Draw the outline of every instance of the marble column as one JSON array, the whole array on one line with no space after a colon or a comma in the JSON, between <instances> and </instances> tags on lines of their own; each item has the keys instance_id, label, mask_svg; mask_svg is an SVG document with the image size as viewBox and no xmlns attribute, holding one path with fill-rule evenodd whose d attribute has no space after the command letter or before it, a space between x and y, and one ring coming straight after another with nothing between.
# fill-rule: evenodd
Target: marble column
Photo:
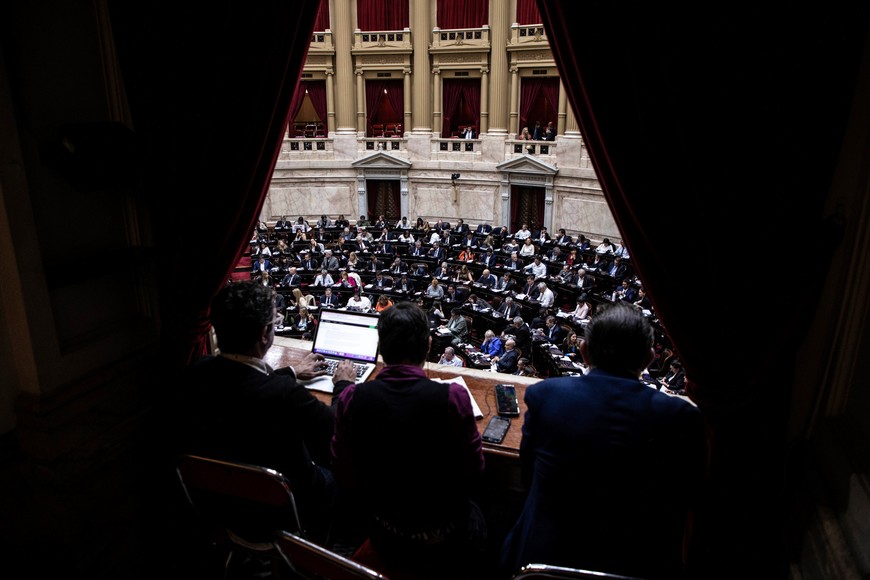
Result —
<instances>
[{"instance_id":1,"label":"marble column","mask_svg":"<svg viewBox=\"0 0 870 580\"><path fill-rule=\"evenodd\" d=\"M432 68L433 82L433 93L434 97L433 102L433 116L432 127L436 135L441 135L442 131L442 118L443 96L440 75L440 69L436 68Z\"/></svg>"},{"instance_id":2,"label":"marble column","mask_svg":"<svg viewBox=\"0 0 870 580\"><path fill-rule=\"evenodd\" d=\"M412 103L412 131L417 132L431 132L429 125L432 119L432 92L429 85L430 64L429 55L429 44L431 39L432 29L430 21L430 0L412 0L411 12L412 16L413 74Z\"/></svg>"},{"instance_id":3,"label":"marble column","mask_svg":"<svg viewBox=\"0 0 870 580\"><path fill-rule=\"evenodd\" d=\"M493 52L490 64L490 89L489 93L492 97L490 103L489 134L507 134L509 92L508 87L508 57L505 51ZM490 3L491 46L496 47L503 47L507 46L511 23L511 2L494 1Z\"/></svg>"},{"instance_id":4,"label":"marble column","mask_svg":"<svg viewBox=\"0 0 870 580\"><path fill-rule=\"evenodd\" d=\"M519 100L519 68L513 65L510 69L511 78L510 89L510 106L509 137L516 137L519 133L520 129L519 124L518 106Z\"/></svg>"},{"instance_id":5,"label":"marble column","mask_svg":"<svg viewBox=\"0 0 870 580\"><path fill-rule=\"evenodd\" d=\"M485 67L480 68L481 76L480 122L478 133L483 134L488 132L489 124L489 69Z\"/></svg>"},{"instance_id":6,"label":"marble column","mask_svg":"<svg viewBox=\"0 0 870 580\"><path fill-rule=\"evenodd\" d=\"M354 96L352 91L354 74L353 65L352 48L353 32L356 27L352 19L351 6L352 0L335 0L331 7L331 12L333 23L333 36L335 51L335 87L348 87L347 91L340 91L336 94L335 121L335 132L348 134L355 133L354 118Z\"/></svg>"},{"instance_id":7,"label":"marble column","mask_svg":"<svg viewBox=\"0 0 870 580\"><path fill-rule=\"evenodd\" d=\"M412 104L411 100L412 86L412 79L411 68L404 68L403 71L403 105L404 109L403 114L403 124L402 126L403 132L410 130L412 123Z\"/></svg>"},{"instance_id":8,"label":"marble column","mask_svg":"<svg viewBox=\"0 0 870 580\"><path fill-rule=\"evenodd\" d=\"M366 112L365 107L366 101L365 94L365 81L364 74L362 70L355 71L356 79L356 101L357 105L356 122L356 131L362 134L365 134L367 129L366 124Z\"/></svg>"},{"instance_id":9,"label":"marble column","mask_svg":"<svg viewBox=\"0 0 870 580\"><path fill-rule=\"evenodd\" d=\"M334 70L328 70L326 73L326 88L327 110L326 128L327 136L334 134L336 127L335 94Z\"/></svg>"}]
</instances>

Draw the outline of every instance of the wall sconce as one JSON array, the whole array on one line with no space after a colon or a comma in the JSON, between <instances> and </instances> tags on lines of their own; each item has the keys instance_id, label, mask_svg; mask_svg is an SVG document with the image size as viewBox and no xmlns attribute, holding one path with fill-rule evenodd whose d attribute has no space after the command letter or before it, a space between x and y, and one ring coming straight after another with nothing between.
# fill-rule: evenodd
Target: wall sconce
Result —
<instances>
[{"instance_id":1,"label":"wall sconce","mask_svg":"<svg viewBox=\"0 0 870 580\"><path fill-rule=\"evenodd\" d=\"M452 173L451 175L451 179L453 186L454 198L454 202L455 204L458 200L458 193L456 185L456 180L460 178L460 173Z\"/></svg>"}]
</instances>

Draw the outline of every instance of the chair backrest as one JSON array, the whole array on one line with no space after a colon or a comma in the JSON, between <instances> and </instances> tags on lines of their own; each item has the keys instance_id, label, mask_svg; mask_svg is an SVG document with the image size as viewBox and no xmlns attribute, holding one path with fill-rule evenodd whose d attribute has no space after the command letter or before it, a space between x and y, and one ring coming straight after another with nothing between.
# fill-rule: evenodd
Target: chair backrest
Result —
<instances>
[{"instance_id":1,"label":"chair backrest","mask_svg":"<svg viewBox=\"0 0 870 580\"><path fill-rule=\"evenodd\" d=\"M270 538L274 529L292 529L299 532L303 530L298 514L295 498L287 480L279 472L264 467L187 454L176 458L176 472L188 501L205 523L225 529L231 536L238 536L254 542Z\"/></svg>"},{"instance_id":2,"label":"chair backrest","mask_svg":"<svg viewBox=\"0 0 870 580\"><path fill-rule=\"evenodd\" d=\"M511 578L511 580L625 580L644 580L641 578L625 576L596 571L564 567L542 564L532 563L524 566L516 573Z\"/></svg>"},{"instance_id":3,"label":"chair backrest","mask_svg":"<svg viewBox=\"0 0 870 580\"><path fill-rule=\"evenodd\" d=\"M276 549L287 564L293 571L305 578L310 579L339 580L388 580L386 577L373 569L353 561L320 545L316 544L288 531L278 531L274 541Z\"/></svg>"}]
</instances>

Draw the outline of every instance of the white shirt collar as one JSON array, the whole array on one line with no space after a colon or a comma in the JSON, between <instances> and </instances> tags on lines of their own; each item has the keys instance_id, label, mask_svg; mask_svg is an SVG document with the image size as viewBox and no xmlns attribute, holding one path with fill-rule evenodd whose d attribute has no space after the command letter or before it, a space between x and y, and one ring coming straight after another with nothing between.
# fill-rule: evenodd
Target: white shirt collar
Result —
<instances>
[{"instance_id":1,"label":"white shirt collar","mask_svg":"<svg viewBox=\"0 0 870 580\"><path fill-rule=\"evenodd\" d=\"M226 358L230 360L244 364L264 374L268 375L274 372L273 368L261 359L251 356L220 352L219 356Z\"/></svg>"}]
</instances>

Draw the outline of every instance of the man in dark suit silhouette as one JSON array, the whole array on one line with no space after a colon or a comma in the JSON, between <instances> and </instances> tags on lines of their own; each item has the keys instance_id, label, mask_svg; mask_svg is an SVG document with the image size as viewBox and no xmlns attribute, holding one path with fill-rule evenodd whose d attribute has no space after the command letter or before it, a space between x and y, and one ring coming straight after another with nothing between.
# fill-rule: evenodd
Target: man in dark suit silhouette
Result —
<instances>
[{"instance_id":1,"label":"man in dark suit silhouette","mask_svg":"<svg viewBox=\"0 0 870 580\"><path fill-rule=\"evenodd\" d=\"M309 352L296 366L273 369L263 359L273 344L276 316L274 290L259 283L244 281L224 286L211 303L210 319L220 344L220 355L201 357L186 369L173 423L180 452L259 465L276 470L288 478L307 526L329 521L329 506L334 500L329 447L334 428L332 410L297 381L323 375L323 355ZM333 377L334 399L356 378L351 364L340 366Z\"/></svg>"},{"instance_id":2,"label":"man in dark suit silhouette","mask_svg":"<svg viewBox=\"0 0 870 580\"><path fill-rule=\"evenodd\" d=\"M320 306L323 307L334 308L341 306L337 296L334 295L331 288L326 288L323 295L320 298Z\"/></svg>"},{"instance_id":3,"label":"man in dark suit silhouette","mask_svg":"<svg viewBox=\"0 0 870 580\"><path fill-rule=\"evenodd\" d=\"M631 305L619 303L602 307L587 325L579 350L589 369L586 375L545 379L525 391L526 412L520 451L523 480L529 489L522 512L503 543L500 567L506 577L530 561L646 578L686 578L682 563L683 541L687 523L703 477L706 458L705 428L698 408L684 400L659 392L637 378L653 357L654 331L640 311Z\"/></svg>"}]
</instances>

